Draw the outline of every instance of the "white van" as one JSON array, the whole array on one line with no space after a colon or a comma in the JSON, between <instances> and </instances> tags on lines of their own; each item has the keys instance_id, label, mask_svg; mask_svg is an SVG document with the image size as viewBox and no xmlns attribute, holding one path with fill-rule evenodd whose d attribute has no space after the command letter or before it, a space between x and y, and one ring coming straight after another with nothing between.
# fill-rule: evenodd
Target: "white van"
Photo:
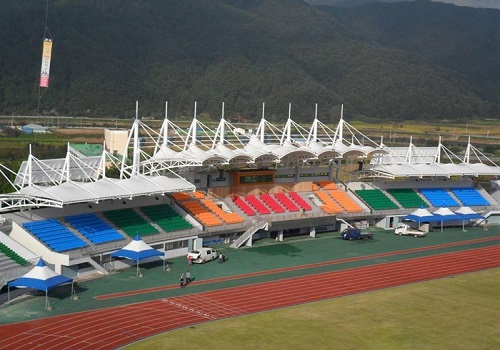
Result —
<instances>
[{"instance_id":1,"label":"white van","mask_svg":"<svg viewBox=\"0 0 500 350\"><path fill-rule=\"evenodd\" d=\"M188 259L191 258L192 262L195 263L205 263L205 262L217 259L217 252L215 249L211 248L199 248L201 249L194 250L188 253Z\"/></svg>"}]
</instances>

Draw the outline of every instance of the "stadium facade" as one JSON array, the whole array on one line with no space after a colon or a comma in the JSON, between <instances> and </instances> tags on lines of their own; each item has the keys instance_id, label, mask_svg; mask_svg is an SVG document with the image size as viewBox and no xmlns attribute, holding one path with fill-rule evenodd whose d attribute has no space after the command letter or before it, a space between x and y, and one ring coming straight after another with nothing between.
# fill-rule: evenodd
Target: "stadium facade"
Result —
<instances>
[{"instance_id":1,"label":"stadium facade","mask_svg":"<svg viewBox=\"0 0 500 350\"><path fill-rule=\"evenodd\" d=\"M65 158L41 160L30 153L11 182L15 191L0 196L0 285L25 274L40 256L59 273L69 277L84 277L94 273L105 274L131 265L124 260L110 260L110 253L122 248L137 235L154 248L165 252L165 258L185 255L189 250L206 245L225 243L237 248L264 237L282 240L291 235L315 235L319 232L338 230L346 225L392 229L405 217L421 207L439 215L441 207L452 212L446 218L446 225L483 225L500 224L500 167L483 154L469 142L462 157L457 156L439 141L435 147L417 147L409 136L408 147L387 147L381 139L375 142L341 118L336 128L330 128L316 117L308 129L292 120L291 111L283 129L268 122L264 115L255 130L238 127L225 120L223 112L217 128L211 129L197 119L196 108L189 127L181 127L168 119L167 112L160 130L155 130L136 117L129 132L106 130L106 142L100 155L88 155L69 145ZM8 179L12 171L0 165L0 172ZM108 176L111 169L117 169L116 176ZM439 218L428 221L438 225ZM479 184L478 178L489 180ZM123 145L117 142L122 134Z\"/></svg>"}]
</instances>

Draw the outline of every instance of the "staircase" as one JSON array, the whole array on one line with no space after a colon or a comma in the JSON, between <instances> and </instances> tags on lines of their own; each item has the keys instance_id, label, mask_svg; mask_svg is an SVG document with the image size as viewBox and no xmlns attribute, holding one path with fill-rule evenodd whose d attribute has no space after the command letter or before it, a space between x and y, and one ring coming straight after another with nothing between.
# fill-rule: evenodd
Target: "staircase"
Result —
<instances>
[{"instance_id":1,"label":"staircase","mask_svg":"<svg viewBox=\"0 0 500 350\"><path fill-rule=\"evenodd\" d=\"M264 220L259 220L261 221L257 221L250 226L239 238L232 243L230 247L233 248L238 248L242 245L249 239L253 236L254 233L261 229L268 229L268 222Z\"/></svg>"}]
</instances>

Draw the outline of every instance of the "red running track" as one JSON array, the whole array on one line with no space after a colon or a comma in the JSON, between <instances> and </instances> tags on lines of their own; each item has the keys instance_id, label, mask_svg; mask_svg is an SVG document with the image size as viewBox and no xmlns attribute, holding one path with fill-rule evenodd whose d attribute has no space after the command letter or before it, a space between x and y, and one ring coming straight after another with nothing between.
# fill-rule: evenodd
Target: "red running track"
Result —
<instances>
[{"instance_id":1,"label":"red running track","mask_svg":"<svg viewBox=\"0 0 500 350\"><path fill-rule=\"evenodd\" d=\"M488 247L385 263L337 271L329 272L207 292L145 302L19 323L0 326L0 349L113 349L138 340L163 332L204 322L237 316L358 293L391 287L491 268L500 267L500 246Z\"/></svg>"}]
</instances>

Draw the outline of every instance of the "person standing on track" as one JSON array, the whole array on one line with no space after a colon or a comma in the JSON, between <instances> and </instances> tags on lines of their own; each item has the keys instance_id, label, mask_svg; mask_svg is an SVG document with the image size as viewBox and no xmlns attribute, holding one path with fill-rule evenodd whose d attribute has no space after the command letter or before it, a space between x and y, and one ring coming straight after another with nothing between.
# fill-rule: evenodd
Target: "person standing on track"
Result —
<instances>
[{"instance_id":1,"label":"person standing on track","mask_svg":"<svg viewBox=\"0 0 500 350\"><path fill-rule=\"evenodd\" d=\"M187 270L185 277L186 275L186 285L190 284L191 282L191 275L190 270Z\"/></svg>"},{"instance_id":2,"label":"person standing on track","mask_svg":"<svg viewBox=\"0 0 500 350\"><path fill-rule=\"evenodd\" d=\"M183 288L184 288L185 284L185 280L184 273L182 273L180 277L180 287Z\"/></svg>"}]
</instances>

